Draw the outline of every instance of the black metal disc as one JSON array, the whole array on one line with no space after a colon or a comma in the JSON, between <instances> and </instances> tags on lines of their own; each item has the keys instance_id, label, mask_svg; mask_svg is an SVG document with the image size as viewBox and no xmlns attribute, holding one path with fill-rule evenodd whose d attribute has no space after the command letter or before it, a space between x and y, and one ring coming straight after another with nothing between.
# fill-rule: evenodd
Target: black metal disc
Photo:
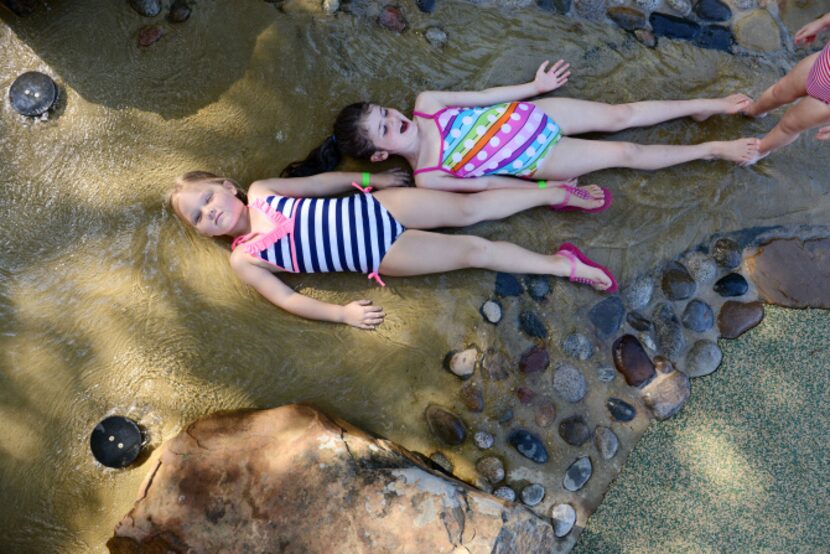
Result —
<instances>
[{"instance_id":1,"label":"black metal disc","mask_svg":"<svg viewBox=\"0 0 830 554\"><path fill-rule=\"evenodd\" d=\"M14 81L9 90L9 96L13 107L16 111L25 116L38 116L49 110L54 104L57 99L58 89L55 83L49 76L39 72L32 71L22 74Z\"/></svg>"},{"instance_id":2,"label":"black metal disc","mask_svg":"<svg viewBox=\"0 0 830 554\"><path fill-rule=\"evenodd\" d=\"M97 461L108 467L121 468L133 463L140 454L143 438L142 430L133 420L120 416L112 416L106 418L97 424L91 435L90 444L92 452Z\"/></svg>"}]
</instances>

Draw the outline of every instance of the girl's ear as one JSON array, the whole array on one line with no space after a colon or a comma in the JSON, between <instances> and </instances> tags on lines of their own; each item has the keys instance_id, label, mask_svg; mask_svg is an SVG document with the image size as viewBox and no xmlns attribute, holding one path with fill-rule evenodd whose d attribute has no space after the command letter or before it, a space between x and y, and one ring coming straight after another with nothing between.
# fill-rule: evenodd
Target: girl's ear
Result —
<instances>
[{"instance_id":1,"label":"girl's ear","mask_svg":"<svg viewBox=\"0 0 830 554\"><path fill-rule=\"evenodd\" d=\"M379 150L373 153L370 157L370 161L375 162L380 162L384 161L389 157L389 153L387 151Z\"/></svg>"},{"instance_id":2,"label":"girl's ear","mask_svg":"<svg viewBox=\"0 0 830 554\"><path fill-rule=\"evenodd\" d=\"M222 185L227 191L233 193L235 196L238 192L236 187L234 184L227 180L223 180Z\"/></svg>"}]
</instances>

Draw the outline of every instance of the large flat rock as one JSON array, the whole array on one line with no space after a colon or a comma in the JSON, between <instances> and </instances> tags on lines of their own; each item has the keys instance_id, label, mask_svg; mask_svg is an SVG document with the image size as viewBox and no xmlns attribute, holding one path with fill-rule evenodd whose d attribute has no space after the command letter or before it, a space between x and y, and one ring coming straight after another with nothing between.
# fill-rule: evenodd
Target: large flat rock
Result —
<instances>
[{"instance_id":1,"label":"large flat rock","mask_svg":"<svg viewBox=\"0 0 830 554\"><path fill-rule=\"evenodd\" d=\"M757 251L747 256L744 263L747 277L755 284L760 298L766 302L792 308L830 308L830 239L825 238L805 240L795 238L773 240L759 247Z\"/></svg>"}]
</instances>

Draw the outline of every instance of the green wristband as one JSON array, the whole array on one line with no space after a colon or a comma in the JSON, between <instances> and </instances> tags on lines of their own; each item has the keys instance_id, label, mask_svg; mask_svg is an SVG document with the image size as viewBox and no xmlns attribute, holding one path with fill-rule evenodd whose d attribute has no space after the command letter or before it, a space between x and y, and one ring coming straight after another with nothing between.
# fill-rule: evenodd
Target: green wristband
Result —
<instances>
[{"instance_id":1,"label":"green wristband","mask_svg":"<svg viewBox=\"0 0 830 554\"><path fill-rule=\"evenodd\" d=\"M546 189L548 185L546 180L540 180L537 182L539 190L540 189Z\"/></svg>"},{"instance_id":2,"label":"green wristband","mask_svg":"<svg viewBox=\"0 0 830 554\"><path fill-rule=\"evenodd\" d=\"M370 185L370 176L371 176L369 172L364 172L362 173L361 174L361 184L363 188L368 188Z\"/></svg>"}]
</instances>

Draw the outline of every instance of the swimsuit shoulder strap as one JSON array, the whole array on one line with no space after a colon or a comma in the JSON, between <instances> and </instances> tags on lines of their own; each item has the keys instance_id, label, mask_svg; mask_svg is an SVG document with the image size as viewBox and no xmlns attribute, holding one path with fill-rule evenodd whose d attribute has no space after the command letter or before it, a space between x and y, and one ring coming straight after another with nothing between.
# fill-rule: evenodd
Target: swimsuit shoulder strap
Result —
<instances>
[{"instance_id":1,"label":"swimsuit shoulder strap","mask_svg":"<svg viewBox=\"0 0 830 554\"><path fill-rule=\"evenodd\" d=\"M439 134L442 138L442 142L446 135L445 129L441 127L438 118L445 111L450 108L448 105L432 114L428 114L414 110L412 115L433 120L438 130ZM441 160L443 152L443 144L439 151L439 165L416 169L413 171L413 175L438 170L450 173L441 164Z\"/></svg>"},{"instance_id":2,"label":"swimsuit shoulder strap","mask_svg":"<svg viewBox=\"0 0 830 554\"><path fill-rule=\"evenodd\" d=\"M256 199L251 203L251 207L263 214L274 224L274 228L270 231L256 240L250 240L258 234L256 233L251 233L235 238L232 244L232 249L242 246L245 252L254 256L274 243L289 234L293 232L294 221L294 217L287 217L278 211L264 198L261 197Z\"/></svg>"}]
</instances>

